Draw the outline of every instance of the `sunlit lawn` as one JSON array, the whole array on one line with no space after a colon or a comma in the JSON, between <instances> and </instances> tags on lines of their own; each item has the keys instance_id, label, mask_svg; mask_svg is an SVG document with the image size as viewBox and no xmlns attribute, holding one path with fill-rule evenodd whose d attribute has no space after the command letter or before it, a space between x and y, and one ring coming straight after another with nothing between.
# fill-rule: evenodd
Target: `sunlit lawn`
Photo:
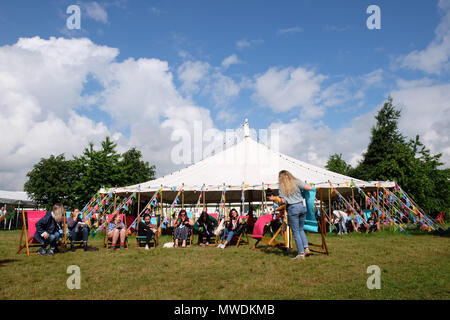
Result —
<instances>
[{"instance_id":1,"label":"sunlit lawn","mask_svg":"<svg viewBox=\"0 0 450 320\"><path fill-rule=\"evenodd\" d=\"M289 259L294 255L285 253L275 248L254 251L247 245L222 250L215 247L208 248L195 246L184 249L163 248L162 244L171 240L169 236L162 237L158 247L149 251L134 247L134 238L130 239L130 250L108 252L103 247L102 237L97 236L89 242L101 249L96 252L85 252L81 250L43 257L35 255L16 254L20 231L0 231L0 299L450 299L450 238L434 236L430 234L408 236L400 233L383 232L372 234L328 235L327 240L330 251L330 256L315 254L303 261ZM81 290L69 290L65 283L69 276L66 272L68 265L78 265L81 269ZM371 265L377 265L382 269L380 290L368 290L366 284L368 276L367 267ZM319 242L319 235L308 235L313 242Z\"/></svg>"}]
</instances>

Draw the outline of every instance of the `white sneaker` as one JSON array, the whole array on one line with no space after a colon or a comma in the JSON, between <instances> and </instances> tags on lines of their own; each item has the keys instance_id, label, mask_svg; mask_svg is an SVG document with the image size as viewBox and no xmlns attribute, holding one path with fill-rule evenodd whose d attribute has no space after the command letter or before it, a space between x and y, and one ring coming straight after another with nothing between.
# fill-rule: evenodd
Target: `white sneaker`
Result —
<instances>
[{"instance_id":1,"label":"white sneaker","mask_svg":"<svg viewBox=\"0 0 450 320\"><path fill-rule=\"evenodd\" d=\"M217 246L217 248L221 248L222 244L220 242Z\"/></svg>"},{"instance_id":2,"label":"white sneaker","mask_svg":"<svg viewBox=\"0 0 450 320\"><path fill-rule=\"evenodd\" d=\"M149 250L149 248L147 244L145 247L145 250Z\"/></svg>"},{"instance_id":3,"label":"white sneaker","mask_svg":"<svg viewBox=\"0 0 450 320\"><path fill-rule=\"evenodd\" d=\"M220 248L223 249L225 249L225 245L223 243Z\"/></svg>"}]
</instances>

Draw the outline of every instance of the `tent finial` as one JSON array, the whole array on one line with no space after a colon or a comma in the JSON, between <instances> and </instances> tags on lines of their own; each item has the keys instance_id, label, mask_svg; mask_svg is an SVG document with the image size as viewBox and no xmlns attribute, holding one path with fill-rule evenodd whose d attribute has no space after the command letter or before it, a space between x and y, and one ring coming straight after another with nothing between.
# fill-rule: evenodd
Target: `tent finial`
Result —
<instances>
[{"instance_id":1,"label":"tent finial","mask_svg":"<svg viewBox=\"0 0 450 320\"><path fill-rule=\"evenodd\" d=\"M248 120L246 117L244 124L244 136L245 138L250 137L250 132Z\"/></svg>"}]
</instances>

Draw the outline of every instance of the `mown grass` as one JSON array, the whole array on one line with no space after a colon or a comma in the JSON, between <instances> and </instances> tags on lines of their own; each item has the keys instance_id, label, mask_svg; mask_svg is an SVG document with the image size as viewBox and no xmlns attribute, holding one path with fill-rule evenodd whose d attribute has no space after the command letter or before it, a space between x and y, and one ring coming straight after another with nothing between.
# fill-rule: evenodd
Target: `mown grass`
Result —
<instances>
[{"instance_id":1,"label":"mown grass","mask_svg":"<svg viewBox=\"0 0 450 320\"><path fill-rule=\"evenodd\" d=\"M315 254L303 261L291 260L292 254L287 254L275 248L254 251L249 250L250 246L230 247L224 250L194 246L184 249L165 249L161 244L171 240L168 236L162 236L160 246L150 251L134 248L134 238L130 238L130 250L108 252L103 248L101 236L89 241L101 249L96 252L85 252L81 250L43 257L35 255L16 254L20 231L0 231L0 299L244 299L450 299L450 238L426 234L406 236L400 233L381 232L372 234L327 235L330 256ZM69 290L65 283L69 276L66 272L68 265L78 265L81 269L81 290ZM367 290L366 282L369 275L366 271L369 265L377 265L382 269L380 290ZM320 235L310 234L308 239L319 244Z\"/></svg>"}]
</instances>

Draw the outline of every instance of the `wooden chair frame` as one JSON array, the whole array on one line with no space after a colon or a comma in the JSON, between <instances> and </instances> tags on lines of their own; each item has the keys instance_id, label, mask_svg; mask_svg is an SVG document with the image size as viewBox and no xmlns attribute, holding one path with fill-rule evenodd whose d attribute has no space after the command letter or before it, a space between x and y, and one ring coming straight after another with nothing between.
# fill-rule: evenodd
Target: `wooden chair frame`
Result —
<instances>
[{"instance_id":1,"label":"wooden chair frame","mask_svg":"<svg viewBox=\"0 0 450 320\"><path fill-rule=\"evenodd\" d=\"M30 238L28 234L29 229L27 225L28 224L28 220L25 215L25 210L22 210L22 218L23 224L19 243L19 247L17 253L17 254L21 252L22 249L26 248L27 257L28 256L30 256L30 248L39 247L43 245L39 243L30 243L31 240L32 242L33 237ZM47 211L43 211L42 210L43 214L41 218L45 216L46 212ZM38 252L33 252L34 255Z\"/></svg>"}]
</instances>

